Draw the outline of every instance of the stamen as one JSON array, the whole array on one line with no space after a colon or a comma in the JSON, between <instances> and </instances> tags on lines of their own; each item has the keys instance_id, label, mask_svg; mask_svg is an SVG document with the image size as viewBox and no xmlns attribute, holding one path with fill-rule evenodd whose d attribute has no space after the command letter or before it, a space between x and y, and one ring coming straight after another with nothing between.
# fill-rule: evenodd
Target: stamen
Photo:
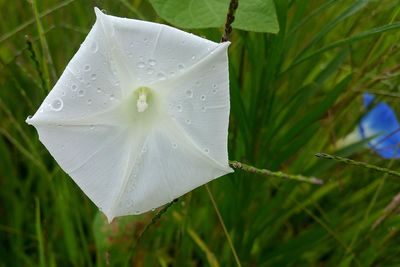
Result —
<instances>
[{"instance_id":1,"label":"stamen","mask_svg":"<svg viewBox=\"0 0 400 267\"><path fill-rule=\"evenodd\" d=\"M138 112L144 112L148 107L147 100L147 96L145 90L141 90L139 94L139 96L137 102L137 108Z\"/></svg>"}]
</instances>

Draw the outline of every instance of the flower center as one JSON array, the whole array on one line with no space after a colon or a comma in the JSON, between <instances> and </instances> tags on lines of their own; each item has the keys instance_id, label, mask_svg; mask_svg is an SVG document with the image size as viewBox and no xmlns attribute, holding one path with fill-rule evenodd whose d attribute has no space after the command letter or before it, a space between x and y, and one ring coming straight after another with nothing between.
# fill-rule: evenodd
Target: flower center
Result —
<instances>
[{"instance_id":1,"label":"flower center","mask_svg":"<svg viewBox=\"0 0 400 267\"><path fill-rule=\"evenodd\" d=\"M148 103L151 92L151 89L147 87L139 87L135 92L137 100L136 105L138 112L141 112L139 113L146 111L148 107Z\"/></svg>"}]
</instances>

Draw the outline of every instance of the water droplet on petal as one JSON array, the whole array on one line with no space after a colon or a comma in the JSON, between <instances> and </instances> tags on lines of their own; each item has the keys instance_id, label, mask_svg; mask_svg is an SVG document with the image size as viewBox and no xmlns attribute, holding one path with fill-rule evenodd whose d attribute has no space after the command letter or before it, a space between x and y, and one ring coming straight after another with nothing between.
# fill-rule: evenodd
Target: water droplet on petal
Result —
<instances>
[{"instance_id":1,"label":"water droplet on petal","mask_svg":"<svg viewBox=\"0 0 400 267\"><path fill-rule=\"evenodd\" d=\"M133 54L130 52L126 53L128 54L128 57L133 57Z\"/></svg>"},{"instance_id":2,"label":"water droplet on petal","mask_svg":"<svg viewBox=\"0 0 400 267\"><path fill-rule=\"evenodd\" d=\"M91 78L92 80L96 80L97 76L94 72L92 75L91 73Z\"/></svg>"},{"instance_id":3,"label":"water droplet on petal","mask_svg":"<svg viewBox=\"0 0 400 267\"><path fill-rule=\"evenodd\" d=\"M177 148L177 144L175 143L173 143L172 146L175 150Z\"/></svg>"},{"instance_id":4,"label":"water droplet on petal","mask_svg":"<svg viewBox=\"0 0 400 267\"><path fill-rule=\"evenodd\" d=\"M90 49L92 53L96 53L98 49L97 43L95 42L93 42L90 47Z\"/></svg>"},{"instance_id":5,"label":"water droplet on petal","mask_svg":"<svg viewBox=\"0 0 400 267\"><path fill-rule=\"evenodd\" d=\"M193 60L197 59L196 58L196 56L194 55L190 58Z\"/></svg>"},{"instance_id":6,"label":"water droplet on petal","mask_svg":"<svg viewBox=\"0 0 400 267\"><path fill-rule=\"evenodd\" d=\"M155 66L157 63L157 61L153 59L149 59L148 62L149 65L151 66Z\"/></svg>"},{"instance_id":7,"label":"water droplet on petal","mask_svg":"<svg viewBox=\"0 0 400 267\"><path fill-rule=\"evenodd\" d=\"M84 66L84 70L87 71L89 71L91 69L90 64L89 66L88 64Z\"/></svg>"},{"instance_id":8,"label":"water droplet on petal","mask_svg":"<svg viewBox=\"0 0 400 267\"><path fill-rule=\"evenodd\" d=\"M152 68L148 68L146 71L146 73L150 75L154 73L154 69Z\"/></svg>"},{"instance_id":9,"label":"water droplet on petal","mask_svg":"<svg viewBox=\"0 0 400 267\"><path fill-rule=\"evenodd\" d=\"M93 130L95 129L95 126L94 125L90 125L90 129Z\"/></svg>"},{"instance_id":10,"label":"water droplet on petal","mask_svg":"<svg viewBox=\"0 0 400 267\"><path fill-rule=\"evenodd\" d=\"M132 48L134 47L134 43L132 42L131 41L129 46Z\"/></svg>"},{"instance_id":11,"label":"water droplet on petal","mask_svg":"<svg viewBox=\"0 0 400 267\"><path fill-rule=\"evenodd\" d=\"M97 93L101 93L101 88L97 88Z\"/></svg>"},{"instance_id":12,"label":"water droplet on petal","mask_svg":"<svg viewBox=\"0 0 400 267\"><path fill-rule=\"evenodd\" d=\"M88 105L91 105L92 104L92 100L90 99L87 100Z\"/></svg>"},{"instance_id":13,"label":"water droplet on petal","mask_svg":"<svg viewBox=\"0 0 400 267\"><path fill-rule=\"evenodd\" d=\"M30 120L32 117L32 115L29 115L27 118L27 120Z\"/></svg>"},{"instance_id":14,"label":"water droplet on petal","mask_svg":"<svg viewBox=\"0 0 400 267\"><path fill-rule=\"evenodd\" d=\"M82 89L78 91L78 95L79 97L83 97L85 94L85 90Z\"/></svg>"},{"instance_id":15,"label":"water droplet on petal","mask_svg":"<svg viewBox=\"0 0 400 267\"><path fill-rule=\"evenodd\" d=\"M110 96L110 99L111 101L115 99L115 97L112 93Z\"/></svg>"},{"instance_id":16,"label":"water droplet on petal","mask_svg":"<svg viewBox=\"0 0 400 267\"><path fill-rule=\"evenodd\" d=\"M191 124L191 120L189 118L188 120L187 118L186 123L190 125Z\"/></svg>"},{"instance_id":17,"label":"water droplet on petal","mask_svg":"<svg viewBox=\"0 0 400 267\"><path fill-rule=\"evenodd\" d=\"M146 64L142 61L141 61L137 63L137 67L140 68L144 68Z\"/></svg>"},{"instance_id":18,"label":"water droplet on petal","mask_svg":"<svg viewBox=\"0 0 400 267\"><path fill-rule=\"evenodd\" d=\"M178 66L178 68L181 72L185 67L183 63L179 63Z\"/></svg>"},{"instance_id":19,"label":"water droplet on petal","mask_svg":"<svg viewBox=\"0 0 400 267\"><path fill-rule=\"evenodd\" d=\"M209 153L209 149L208 148L204 148L204 152L207 153Z\"/></svg>"},{"instance_id":20,"label":"water droplet on petal","mask_svg":"<svg viewBox=\"0 0 400 267\"><path fill-rule=\"evenodd\" d=\"M166 77L164 73L163 72L159 72L157 75L157 77L161 80L167 79L166 78Z\"/></svg>"},{"instance_id":21,"label":"water droplet on petal","mask_svg":"<svg viewBox=\"0 0 400 267\"><path fill-rule=\"evenodd\" d=\"M186 90L186 96L190 98L194 97L193 96L193 91L189 89L190 90Z\"/></svg>"},{"instance_id":22,"label":"water droplet on petal","mask_svg":"<svg viewBox=\"0 0 400 267\"><path fill-rule=\"evenodd\" d=\"M56 111L60 111L63 107L63 103L62 99L58 98L57 98L53 100L50 106L52 110Z\"/></svg>"},{"instance_id":23,"label":"water droplet on petal","mask_svg":"<svg viewBox=\"0 0 400 267\"><path fill-rule=\"evenodd\" d=\"M201 83L199 82L201 81L196 81L195 84L198 88L199 87Z\"/></svg>"},{"instance_id":24,"label":"water droplet on petal","mask_svg":"<svg viewBox=\"0 0 400 267\"><path fill-rule=\"evenodd\" d=\"M202 101L205 101L206 100L206 96L204 95L203 95L200 97Z\"/></svg>"},{"instance_id":25,"label":"water droplet on petal","mask_svg":"<svg viewBox=\"0 0 400 267\"><path fill-rule=\"evenodd\" d=\"M77 85L76 84L72 84L71 86L71 90L74 91L78 90L77 89Z\"/></svg>"},{"instance_id":26,"label":"water droplet on petal","mask_svg":"<svg viewBox=\"0 0 400 267\"><path fill-rule=\"evenodd\" d=\"M65 96L66 94L66 92L64 91L62 91L62 96Z\"/></svg>"},{"instance_id":27,"label":"water droplet on petal","mask_svg":"<svg viewBox=\"0 0 400 267\"><path fill-rule=\"evenodd\" d=\"M185 45L186 41L185 43L185 40L182 40L181 43L181 45Z\"/></svg>"},{"instance_id":28,"label":"water droplet on petal","mask_svg":"<svg viewBox=\"0 0 400 267\"><path fill-rule=\"evenodd\" d=\"M206 107L202 107L201 110L203 112L204 112L208 109Z\"/></svg>"},{"instance_id":29,"label":"water droplet on petal","mask_svg":"<svg viewBox=\"0 0 400 267\"><path fill-rule=\"evenodd\" d=\"M177 105L176 107L178 112L182 112L182 106L181 105Z\"/></svg>"}]
</instances>

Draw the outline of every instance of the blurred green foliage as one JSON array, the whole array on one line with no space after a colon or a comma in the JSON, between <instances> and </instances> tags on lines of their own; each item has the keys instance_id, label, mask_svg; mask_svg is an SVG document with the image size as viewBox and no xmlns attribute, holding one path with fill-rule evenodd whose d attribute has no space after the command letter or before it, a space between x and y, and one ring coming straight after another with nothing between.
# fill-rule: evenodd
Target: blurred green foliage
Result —
<instances>
[{"instance_id":1,"label":"blurred green foliage","mask_svg":"<svg viewBox=\"0 0 400 267\"><path fill-rule=\"evenodd\" d=\"M278 34L268 34L234 31L230 51L231 114L229 138L230 158L273 170L280 170L290 173L316 176L326 181L324 187L263 177L239 171L216 180L209 185L243 266L400 266L400 221L398 203L389 215L383 212L400 190L400 180L361 168L337 164L314 157L317 152L329 152L397 170L399 162L380 159L376 154L358 145L339 150L334 146L337 140L352 131L363 113L360 94L365 91L373 92L397 109L400 90L400 7L397 0L368 1L332 0L323 1L305 0L275 0L280 30ZM212 204L203 186L183 196L153 225L142 235L140 243L134 244L155 213L119 218L109 225L101 213L58 166L38 140L36 132L23 121L34 112L79 47L95 20L93 7L98 6L113 15L162 22L147 0L90 1L76 0L40 0L35 5L30 1L0 1L0 168L0 266L235 266L235 260ZM223 29L197 29L190 31L218 42ZM385 219L376 227L371 227L378 218Z\"/></svg>"}]
</instances>

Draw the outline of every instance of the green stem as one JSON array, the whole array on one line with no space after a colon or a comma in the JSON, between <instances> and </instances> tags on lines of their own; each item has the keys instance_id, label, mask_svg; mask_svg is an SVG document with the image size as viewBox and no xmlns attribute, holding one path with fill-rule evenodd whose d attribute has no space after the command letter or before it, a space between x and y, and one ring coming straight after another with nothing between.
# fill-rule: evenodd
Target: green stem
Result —
<instances>
[{"instance_id":1,"label":"green stem","mask_svg":"<svg viewBox=\"0 0 400 267\"><path fill-rule=\"evenodd\" d=\"M233 168L235 169L239 169L244 171L261 175L279 178L292 180L296 181L309 183L312 184L321 185L325 182L317 178L313 177L308 177L300 175L294 175L288 174L278 171L276 172L265 169L259 169L253 166L249 165L236 161L229 161L229 165Z\"/></svg>"},{"instance_id":2,"label":"green stem","mask_svg":"<svg viewBox=\"0 0 400 267\"><path fill-rule=\"evenodd\" d=\"M389 169L370 164L353 160L346 158L341 157L327 154L323 153L318 153L314 155L320 158L329 159L331 159L340 162L350 165L360 166L369 169L399 177L400 177L400 173Z\"/></svg>"},{"instance_id":3,"label":"green stem","mask_svg":"<svg viewBox=\"0 0 400 267\"><path fill-rule=\"evenodd\" d=\"M234 255L235 260L238 267L240 267L242 266L232 241L226 227L215 200L212 193L209 188L207 184L205 186L211 201L215 211L217 215L224 232L233 255Z\"/></svg>"}]
</instances>

